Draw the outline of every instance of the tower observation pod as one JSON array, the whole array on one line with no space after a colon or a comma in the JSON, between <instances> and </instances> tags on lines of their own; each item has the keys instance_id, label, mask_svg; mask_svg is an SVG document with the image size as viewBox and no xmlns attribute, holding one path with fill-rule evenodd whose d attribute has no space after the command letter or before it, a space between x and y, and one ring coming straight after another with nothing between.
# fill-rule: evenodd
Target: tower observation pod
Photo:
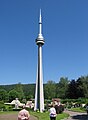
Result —
<instances>
[{"instance_id":1,"label":"tower observation pod","mask_svg":"<svg viewBox=\"0 0 88 120\"><path fill-rule=\"evenodd\" d=\"M42 61L42 46L43 46L45 42L43 37L42 34L42 22L41 9L40 9L39 24L39 33L37 38L36 39L36 43L38 46L38 57L37 72L36 82L35 97L35 102L34 111L39 110L41 112L45 111L44 110L44 99L43 84L43 76Z\"/></svg>"}]
</instances>

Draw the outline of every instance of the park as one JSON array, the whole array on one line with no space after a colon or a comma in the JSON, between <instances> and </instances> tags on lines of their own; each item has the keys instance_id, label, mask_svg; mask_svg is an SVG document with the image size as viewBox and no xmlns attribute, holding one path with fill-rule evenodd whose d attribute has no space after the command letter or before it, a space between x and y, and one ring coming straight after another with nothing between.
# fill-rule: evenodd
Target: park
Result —
<instances>
[{"instance_id":1,"label":"park","mask_svg":"<svg viewBox=\"0 0 88 120\"><path fill-rule=\"evenodd\" d=\"M29 100L31 101L21 100L21 102L16 98L17 99L13 99L11 102L7 103L9 102L0 102L0 120L7 120L7 119L9 120L13 118L13 120L16 120L19 112L22 108L22 105L26 104L26 108L29 112L31 116L30 119L31 120L41 120L41 119L45 120L49 120L49 110L52 103L52 102L56 103L56 101L58 101L60 106L59 111L57 115L57 120L60 120L65 118L65 119L69 117L70 115L74 115L73 118L81 118L79 117L83 118L82 117L86 119L87 117L86 108L86 104L88 101L87 97L85 100L85 98L73 99L60 99L62 100L55 98L51 100L50 101L48 97L48 100L45 101L45 111L42 113L38 111L34 111L34 100L32 99ZM75 113L68 112L69 110L75 112ZM63 108L61 105L65 106L64 107L64 112L62 108ZM3 91L3 92L5 96L5 91ZM3 98L6 99L4 101L6 101L7 98ZM12 88L10 85L9 88L11 87ZM4 100L2 98L2 101ZM22 88L21 84L20 85ZM17 86L16 87L17 89ZM22 89L21 90L22 92ZM79 113L81 114L78 114Z\"/></svg>"},{"instance_id":2,"label":"park","mask_svg":"<svg viewBox=\"0 0 88 120\"><path fill-rule=\"evenodd\" d=\"M61 0L52 1L44 0L37 0L39 1L34 0L30 1L26 0L14 0L16 1L9 0L0 1L0 120L88 120L88 53L87 55L88 47L88 18L87 14L88 8L88 1L76 0L72 1L68 0L59 1ZM44 24L44 29L42 28Z\"/></svg>"}]
</instances>

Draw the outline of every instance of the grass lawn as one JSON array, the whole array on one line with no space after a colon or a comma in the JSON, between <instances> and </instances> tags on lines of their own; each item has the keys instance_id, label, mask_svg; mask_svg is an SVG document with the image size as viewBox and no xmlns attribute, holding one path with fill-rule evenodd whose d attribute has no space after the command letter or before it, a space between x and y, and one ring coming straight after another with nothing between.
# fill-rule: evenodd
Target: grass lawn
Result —
<instances>
[{"instance_id":1,"label":"grass lawn","mask_svg":"<svg viewBox=\"0 0 88 120\"><path fill-rule=\"evenodd\" d=\"M76 108L75 108L68 109L75 112L86 112L85 108L78 107Z\"/></svg>"},{"instance_id":2,"label":"grass lawn","mask_svg":"<svg viewBox=\"0 0 88 120\"><path fill-rule=\"evenodd\" d=\"M17 120L17 118L18 112L12 111L14 112L0 112L0 120L12 120L13 117L13 120ZM38 118L38 120L50 120L49 117L49 112L40 113L36 112L34 112L30 111L30 115L32 115ZM61 113L63 114L58 114L57 116L57 120L60 120L68 117L69 115L65 113Z\"/></svg>"},{"instance_id":3,"label":"grass lawn","mask_svg":"<svg viewBox=\"0 0 88 120\"><path fill-rule=\"evenodd\" d=\"M49 112L41 113L35 112L30 113L38 118L38 120L49 120ZM69 115L65 113L61 113L63 114L58 114L57 116L57 120L60 120L68 117Z\"/></svg>"}]
</instances>

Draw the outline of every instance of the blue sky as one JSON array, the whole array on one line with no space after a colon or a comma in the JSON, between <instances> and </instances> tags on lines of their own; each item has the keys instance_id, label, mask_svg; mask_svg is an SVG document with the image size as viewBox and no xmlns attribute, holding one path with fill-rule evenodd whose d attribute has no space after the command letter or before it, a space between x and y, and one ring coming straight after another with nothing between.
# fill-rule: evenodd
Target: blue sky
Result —
<instances>
[{"instance_id":1,"label":"blue sky","mask_svg":"<svg viewBox=\"0 0 88 120\"><path fill-rule=\"evenodd\" d=\"M52 81L58 82L61 76L62 77L68 77L68 79L76 79L81 76L84 75L88 75L88 20L88 0L0 0L0 84L14 84L19 82L24 83L35 83L36 79L37 61L37 46L35 42L35 40L38 34L38 23L39 11L40 7L42 9L43 29L43 35L45 39L45 44L43 47L43 65L44 79L44 83L45 83L49 80L54 80Z\"/></svg>"}]
</instances>

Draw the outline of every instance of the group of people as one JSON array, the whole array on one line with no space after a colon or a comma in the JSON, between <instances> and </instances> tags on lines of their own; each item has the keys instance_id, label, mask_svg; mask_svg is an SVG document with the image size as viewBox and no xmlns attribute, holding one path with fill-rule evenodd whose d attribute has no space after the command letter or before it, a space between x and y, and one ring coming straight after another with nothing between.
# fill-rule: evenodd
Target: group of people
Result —
<instances>
[{"instance_id":1,"label":"group of people","mask_svg":"<svg viewBox=\"0 0 88 120\"><path fill-rule=\"evenodd\" d=\"M29 120L30 118L30 114L29 113L25 108L25 106L18 114L18 120ZM55 108L54 105L52 105L49 111L50 113L50 120L56 120L57 113ZM87 103L86 107L87 115L88 113L88 105Z\"/></svg>"},{"instance_id":2,"label":"group of people","mask_svg":"<svg viewBox=\"0 0 88 120\"><path fill-rule=\"evenodd\" d=\"M30 118L30 114L29 113L25 108L24 106L23 108L18 114L18 120L29 120ZM56 115L56 110L53 105L52 106L49 111L50 113L50 120L56 120L56 117L57 113Z\"/></svg>"}]
</instances>

